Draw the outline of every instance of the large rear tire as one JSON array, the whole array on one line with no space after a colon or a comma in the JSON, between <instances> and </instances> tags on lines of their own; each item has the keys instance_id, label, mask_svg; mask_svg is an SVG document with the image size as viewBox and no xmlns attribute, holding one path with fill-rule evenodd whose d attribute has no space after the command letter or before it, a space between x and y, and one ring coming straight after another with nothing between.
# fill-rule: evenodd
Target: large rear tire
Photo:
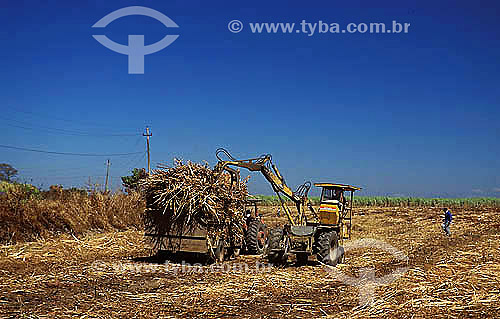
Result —
<instances>
[{"instance_id":1,"label":"large rear tire","mask_svg":"<svg viewBox=\"0 0 500 319\"><path fill-rule=\"evenodd\" d=\"M339 248L338 240L338 236L336 231L325 231L320 234L317 239L317 257L318 261L331 266L336 266L340 258L342 257Z\"/></svg>"},{"instance_id":2,"label":"large rear tire","mask_svg":"<svg viewBox=\"0 0 500 319\"><path fill-rule=\"evenodd\" d=\"M267 241L267 235L265 225L261 221L257 219L253 219L249 224L247 233L245 238L247 246L247 252L250 254L262 254L265 248Z\"/></svg>"},{"instance_id":3,"label":"large rear tire","mask_svg":"<svg viewBox=\"0 0 500 319\"><path fill-rule=\"evenodd\" d=\"M276 264L285 264L287 257L286 252L282 244L284 239L284 234L282 228L275 228L270 231L269 235L268 258L269 262Z\"/></svg>"}]
</instances>

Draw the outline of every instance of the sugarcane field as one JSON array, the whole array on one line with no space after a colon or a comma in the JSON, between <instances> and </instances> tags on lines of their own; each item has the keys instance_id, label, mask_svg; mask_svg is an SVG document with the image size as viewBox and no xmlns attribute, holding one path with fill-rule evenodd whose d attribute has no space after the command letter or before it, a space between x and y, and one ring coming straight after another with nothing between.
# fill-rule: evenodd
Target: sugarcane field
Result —
<instances>
[{"instance_id":1,"label":"sugarcane field","mask_svg":"<svg viewBox=\"0 0 500 319\"><path fill-rule=\"evenodd\" d=\"M3 1L0 7L0 69L0 319L77 318L239 318L426 319L500 318L500 67L500 1L361 0L353 1L312 0L197 1L193 0L103 1Z\"/></svg>"},{"instance_id":2,"label":"sugarcane field","mask_svg":"<svg viewBox=\"0 0 500 319\"><path fill-rule=\"evenodd\" d=\"M391 273L396 269L408 267L407 271L391 283L379 284L368 279L366 284L374 286L373 304L363 308L359 302L359 290L367 287L346 284L317 261L299 267L292 261L284 267L273 267L261 256L241 256L217 266L198 264L198 260L169 261L152 256L141 231L127 231L90 234L78 239L66 234L54 239L1 247L1 312L3 317L27 317L31 318L78 317L100 318L104 317L185 318L257 317L266 318L294 317L359 318L383 317L390 318L464 318L497 317L499 313L499 234L485 223L499 224L498 209L460 210L461 219L453 236L437 242L433 239L440 231L436 226L436 210L403 208L360 208L354 239L367 236L390 243L408 256L408 262L395 261L392 255L382 250L358 249L347 252L345 264L337 266L343 275L358 278L358 270L367 267L374 268L375 279ZM381 228L374 218L385 219L389 216L394 217ZM406 231L402 227L417 226Z\"/></svg>"},{"instance_id":3,"label":"sugarcane field","mask_svg":"<svg viewBox=\"0 0 500 319\"><path fill-rule=\"evenodd\" d=\"M1 245L1 313L6 317L70 317L219 318L223 317L300 318L320 317L333 318L368 318L381 316L391 318L453 317L462 318L496 317L500 312L499 288L500 280L499 202L491 206L480 204L453 207L455 218L452 235L446 236L440 228L441 208L430 206L362 206L354 208L352 214L352 238L344 243L345 256L343 261L332 266L312 256L304 260L292 254L278 264L270 262L269 253L245 254L225 253L225 257L216 257L217 245L208 246L206 256L189 252L190 248L175 246L176 237L162 246L162 237L148 237L144 234L180 234L217 220L206 234L205 241L211 245L224 236L240 249L244 217L242 211L247 196L246 179L237 179L232 190L230 173L210 169L207 164L176 161L173 167L160 166L151 175L140 181L142 190L146 204L135 206L136 212L143 222L133 228L92 230L75 235L76 229L25 243L20 236L17 242ZM272 229L281 228L289 222L276 203L259 202L256 206L266 227ZM2 208L3 222L14 228L14 222L28 222L5 214L5 210L14 208L11 202ZM58 201L76 201L81 196L99 196L69 194L67 198L58 197ZM75 222L68 216L57 217L69 225ZM7 201L20 194L9 192L3 195ZM114 214L109 213L92 218L110 219ZM42 213L37 219L49 218Z\"/></svg>"}]
</instances>

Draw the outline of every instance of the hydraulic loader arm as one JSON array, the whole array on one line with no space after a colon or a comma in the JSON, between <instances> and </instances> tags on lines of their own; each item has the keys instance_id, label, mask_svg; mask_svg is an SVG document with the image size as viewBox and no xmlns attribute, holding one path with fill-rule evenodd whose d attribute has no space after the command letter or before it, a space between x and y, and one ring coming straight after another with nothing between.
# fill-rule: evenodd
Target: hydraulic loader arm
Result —
<instances>
[{"instance_id":1,"label":"hydraulic loader arm","mask_svg":"<svg viewBox=\"0 0 500 319\"><path fill-rule=\"evenodd\" d=\"M245 168L251 171L260 171L271 185L278 197L282 207L291 225L302 225L306 223L305 207L307 206L316 218L316 214L307 196L312 183L307 182L302 185L294 192L288 187L283 177L276 166L272 162L272 156L267 154L257 158L242 160L235 159L227 150L221 148L216 151L216 155L218 162L214 170L221 173L225 170L229 172L233 178L237 175L237 171L230 166ZM298 214L294 219L290 210L281 196L281 193L294 202L297 208ZM221 159L220 154L225 154L228 158L228 160Z\"/></svg>"}]
</instances>

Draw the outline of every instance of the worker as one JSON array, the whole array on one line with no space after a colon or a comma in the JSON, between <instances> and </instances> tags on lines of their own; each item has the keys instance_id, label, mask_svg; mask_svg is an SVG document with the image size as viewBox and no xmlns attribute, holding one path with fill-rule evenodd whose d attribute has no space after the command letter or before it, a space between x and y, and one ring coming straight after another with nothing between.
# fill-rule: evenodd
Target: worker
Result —
<instances>
[{"instance_id":1,"label":"worker","mask_svg":"<svg viewBox=\"0 0 500 319\"><path fill-rule=\"evenodd\" d=\"M450 225L452 221L452 215L448 208L443 208L444 216L442 227L447 236L450 236L451 232L450 231Z\"/></svg>"},{"instance_id":2,"label":"worker","mask_svg":"<svg viewBox=\"0 0 500 319\"><path fill-rule=\"evenodd\" d=\"M340 194L340 198L339 200L342 204L343 205L347 204L346 203L346 199L344 195L344 194L343 190Z\"/></svg>"},{"instance_id":3,"label":"worker","mask_svg":"<svg viewBox=\"0 0 500 319\"><path fill-rule=\"evenodd\" d=\"M340 201L341 201L342 193L343 192L339 189L335 189L334 195L333 199Z\"/></svg>"},{"instance_id":4,"label":"worker","mask_svg":"<svg viewBox=\"0 0 500 319\"><path fill-rule=\"evenodd\" d=\"M342 212L344 209L344 205L345 207L346 201L343 192L341 189L336 189L335 192L334 199L337 200L338 200L340 209Z\"/></svg>"}]
</instances>

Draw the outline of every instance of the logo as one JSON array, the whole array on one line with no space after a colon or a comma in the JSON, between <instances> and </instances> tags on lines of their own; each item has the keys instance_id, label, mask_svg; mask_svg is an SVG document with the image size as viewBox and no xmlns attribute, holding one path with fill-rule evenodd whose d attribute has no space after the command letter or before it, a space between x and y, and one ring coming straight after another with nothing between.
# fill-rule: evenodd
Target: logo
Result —
<instances>
[{"instance_id":1,"label":"logo","mask_svg":"<svg viewBox=\"0 0 500 319\"><path fill-rule=\"evenodd\" d=\"M128 55L128 74L144 74L144 56L160 51L174 42L180 35L167 35L159 41L150 45L144 45L144 35L128 35L128 45L124 45L114 42L104 35L92 35L98 42L107 48L121 54ZM134 15L139 15L151 17L159 21L168 28L178 28L177 24L167 16L160 12L150 8L138 6L131 6L114 11L102 18L91 27L94 28L104 28L109 24L115 20L122 17Z\"/></svg>"},{"instance_id":2,"label":"logo","mask_svg":"<svg viewBox=\"0 0 500 319\"><path fill-rule=\"evenodd\" d=\"M363 307L370 306L375 300L375 287L389 284L405 274L409 269L409 267L399 267L391 273L382 277L375 277L375 269L369 267L358 269L358 277L352 277L345 274L340 270L335 267L324 265L327 271L336 279L348 285L357 287L359 292L359 304ZM347 243L344 247L345 252L356 249L368 248L381 250L391 254L398 261L407 263L409 259L405 254L394 247L380 240L366 238Z\"/></svg>"},{"instance_id":3,"label":"logo","mask_svg":"<svg viewBox=\"0 0 500 319\"><path fill-rule=\"evenodd\" d=\"M228 29L233 33L237 33L241 32L243 28L243 24L241 21L237 20L233 20L228 23Z\"/></svg>"}]
</instances>

